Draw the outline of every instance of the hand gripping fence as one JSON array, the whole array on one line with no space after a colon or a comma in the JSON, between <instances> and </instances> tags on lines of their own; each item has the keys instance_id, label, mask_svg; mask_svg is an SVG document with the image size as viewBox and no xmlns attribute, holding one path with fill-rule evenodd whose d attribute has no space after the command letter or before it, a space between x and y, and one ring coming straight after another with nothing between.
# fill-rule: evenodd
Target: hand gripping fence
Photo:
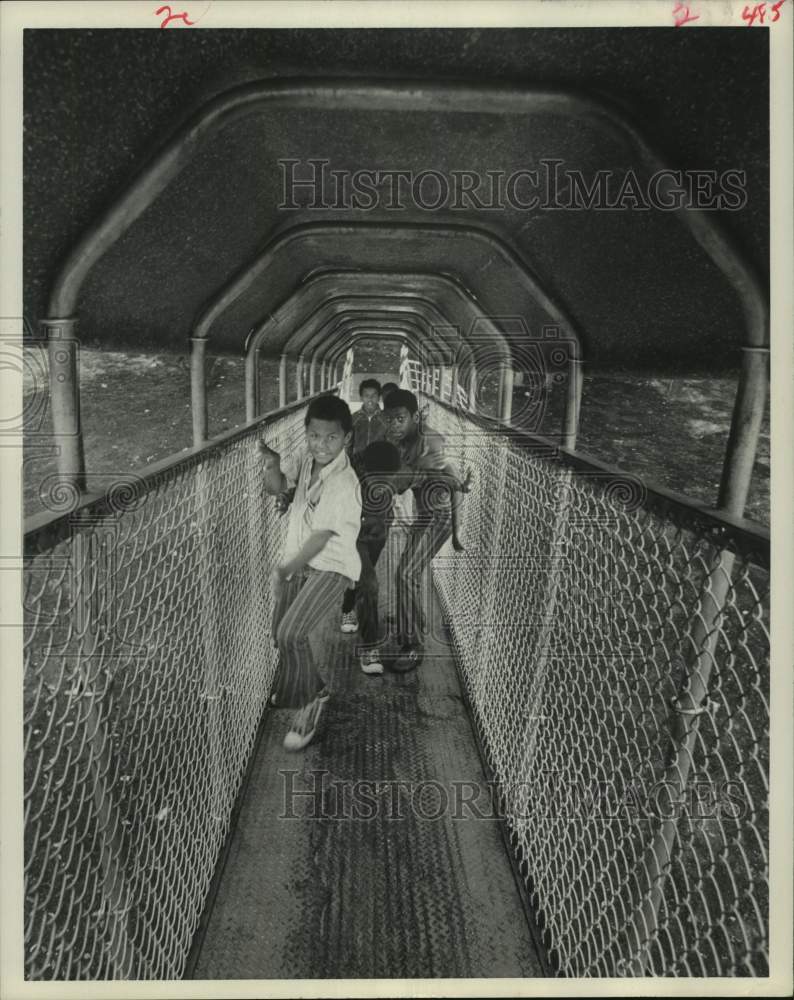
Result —
<instances>
[{"instance_id":1,"label":"hand gripping fence","mask_svg":"<svg viewBox=\"0 0 794 1000\"><path fill-rule=\"evenodd\" d=\"M181 976L253 744L275 668L268 571L280 552L285 524L262 489L258 434L277 451L288 453L303 441L305 400L259 422L110 490L107 496L47 522L26 535L24 721L26 976L30 979L169 979Z\"/></svg>"},{"instance_id":2,"label":"hand gripping fence","mask_svg":"<svg viewBox=\"0 0 794 1000\"><path fill-rule=\"evenodd\" d=\"M452 454L475 474L463 511L463 553L443 549L434 563L434 576L483 753L549 967L560 975L764 976L768 970L768 536L745 522L731 521L556 446L427 398L430 423L445 434ZM268 571L279 553L285 524L262 489L256 435L287 454L302 441L305 400L155 468L68 513L39 519L25 538L25 960L28 979L170 979L182 974L275 671Z\"/></svg>"},{"instance_id":3,"label":"hand gripping fence","mask_svg":"<svg viewBox=\"0 0 794 1000\"><path fill-rule=\"evenodd\" d=\"M647 489L635 478L431 399L428 421L446 436L449 450L474 473L473 492L464 503L464 554L443 549L434 564L434 576L486 765L497 785L500 810L550 968L564 976L768 976L769 544L767 533L743 521L730 521L665 491Z\"/></svg>"}]
</instances>

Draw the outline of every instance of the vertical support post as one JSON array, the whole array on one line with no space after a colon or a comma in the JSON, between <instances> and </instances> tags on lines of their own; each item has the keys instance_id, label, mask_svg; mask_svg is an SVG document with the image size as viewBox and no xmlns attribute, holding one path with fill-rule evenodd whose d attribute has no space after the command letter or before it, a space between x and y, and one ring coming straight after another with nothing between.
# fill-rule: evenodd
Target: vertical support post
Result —
<instances>
[{"instance_id":1,"label":"vertical support post","mask_svg":"<svg viewBox=\"0 0 794 1000\"><path fill-rule=\"evenodd\" d=\"M316 392L316 363L313 356L309 363L309 395L314 396Z\"/></svg>"},{"instance_id":2,"label":"vertical support post","mask_svg":"<svg viewBox=\"0 0 794 1000\"><path fill-rule=\"evenodd\" d=\"M302 354L297 357L296 372L296 399L300 400L304 397L303 384L304 358Z\"/></svg>"},{"instance_id":3,"label":"vertical support post","mask_svg":"<svg viewBox=\"0 0 794 1000\"><path fill-rule=\"evenodd\" d=\"M287 355L283 353L280 357L279 368L279 407L282 408L287 405Z\"/></svg>"},{"instance_id":4,"label":"vertical support post","mask_svg":"<svg viewBox=\"0 0 794 1000\"><path fill-rule=\"evenodd\" d=\"M572 356L569 360L567 392L566 396L563 416L562 443L564 447L573 450L576 446L580 417L583 386L583 362L580 358Z\"/></svg>"},{"instance_id":5,"label":"vertical support post","mask_svg":"<svg viewBox=\"0 0 794 1000\"><path fill-rule=\"evenodd\" d=\"M352 398L353 384L354 350L352 346L348 348L345 356L344 381L344 385L342 393L344 398L348 401Z\"/></svg>"},{"instance_id":6,"label":"vertical support post","mask_svg":"<svg viewBox=\"0 0 794 1000\"><path fill-rule=\"evenodd\" d=\"M511 359L508 359L502 370L500 400L500 417L504 422L509 423L512 417L512 400L514 376Z\"/></svg>"},{"instance_id":7,"label":"vertical support post","mask_svg":"<svg viewBox=\"0 0 794 1000\"><path fill-rule=\"evenodd\" d=\"M255 416L262 412L261 393L261 351L257 345L254 352L253 386L254 392L254 412Z\"/></svg>"},{"instance_id":8,"label":"vertical support post","mask_svg":"<svg viewBox=\"0 0 794 1000\"><path fill-rule=\"evenodd\" d=\"M47 337L49 368L49 386L54 434L58 448L57 463L60 478L81 493L86 491L86 475L81 417L78 354L79 349L75 334L77 320L73 318L63 319L49 318L41 321Z\"/></svg>"},{"instance_id":9,"label":"vertical support post","mask_svg":"<svg viewBox=\"0 0 794 1000\"><path fill-rule=\"evenodd\" d=\"M459 370L458 363L454 363L451 367L450 373L451 383L451 402L453 406L458 406Z\"/></svg>"},{"instance_id":10,"label":"vertical support post","mask_svg":"<svg viewBox=\"0 0 794 1000\"><path fill-rule=\"evenodd\" d=\"M472 362L469 372L468 381L468 399L470 412L476 413L477 374L476 364Z\"/></svg>"},{"instance_id":11,"label":"vertical support post","mask_svg":"<svg viewBox=\"0 0 794 1000\"><path fill-rule=\"evenodd\" d=\"M669 791L671 803L680 802L685 792L693 763L700 716L708 710L708 690L727 597L730 589L735 556L725 549L717 554L709 576L702 585L697 608L690 618L691 625L685 648L692 651L683 683L671 705L670 732L671 736L663 787ZM638 906L627 925L627 942L633 957L624 961L617 973L638 976L645 976L650 954L650 946L658 928L658 917L678 826L676 811L673 807L667 816L661 820L640 864L640 873L647 885Z\"/></svg>"},{"instance_id":12,"label":"vertical support post","mask_svg":"<svg viewBox=\"0 0 794 1000\"><path fill-rule=\"evenodd\" d=\"M252 422L259 411L259 394L258 390L259 374L259 348L248 349L245 360L245 390L246 422Z\"/></svg>"},{"instance_id":13,"label":"vertical support post","mask_svg":"<svg viewBox=\"0 0 794 1000\"><path fill-rule=\"evenodd\" d=\"M540 597L542 610L542 623L528 661L533 664L531 675L529 702L529 717L534 721L528 732L522 773L533 774L536 769L535 752L539 741L543 737L542 723L545 716L545 702L550 678L549 661L552 655L555 631L558 626L556 610L560 588L565 595L566 591L564 575L570 558L569 554L572 542L570 523L574 499L573 486L573 473L570 467L563 467L559 470L557 484L560 491L553 497L553 523L548 538L547 559L548 569Z\"/></svg>"},{"instance_id":14,"label":"vertical support post","mask_svg":"<svg viewBox=\"0 0 794 1000\"><path fill-rule=\"evenodd\" d=\"M208 415L205 370L206 346L206 338L190 337L191 350L190 368L191 372L191 399L193 430L193 443L196 448L206 442L208 430Z\"/></svg>"},{"instance_id":15,"label":"vertical support post","mask_svg":"<svg viewBox=\"0 0 794 1000\"><path fill-rule=\"evenodd\" d=\"M769 347L743 347L742 365L723 468L717 506L735 516L743 516L752 475L767 393Z\"/></svg>"},{"instance_id":16,"label":"vertical support post","mask_svg":"<svg viewBox=\"0 0 794 1000\"><path fill-rule=\"evenodd\" d=\"M399 386L402 388L407 388L409 384L408 379L408 370L409 362L408 358L409 350L407 344L402 344L400 348L399 377Z\"/></svg>"},{"instance_id":17,"label":"vertical support post","mask_svg":"<svg viewBox=\"0 0 794 1000\"><path fill-rule=\"evenodd\" d=\"M685 670L685 678L671 707L671 738L664 786L672 791L672 801L678 801L686 788L693 762L700 716L708 710L709 683L735 564L735 555L722 549L701 591L698 608L693 616L686 648L692 651ZM737 517L743 514L750 483L767 390L768 347L745 347L718 502L720 508ZM633 958L626 963L626 971L633 975L645 975L650 955L650 945L656 933L668 868L677 834L677 820L674 816L661 821L640 865L647 887L627 927L628 945L633 948Z\"/></svg>"}]
</instances>

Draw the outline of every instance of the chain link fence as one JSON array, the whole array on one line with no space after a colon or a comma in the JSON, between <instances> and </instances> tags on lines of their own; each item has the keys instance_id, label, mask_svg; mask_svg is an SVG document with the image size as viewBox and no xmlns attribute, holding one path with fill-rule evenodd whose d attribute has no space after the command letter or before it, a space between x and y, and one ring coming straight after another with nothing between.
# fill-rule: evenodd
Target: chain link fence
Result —
<instances>
[{"instance_id":1,"label":"chain link fence","mask_svg":"<svg viewBox=\"0 0 794 1000\"><path fill-rule=\"evenodd\" d=\"M157 466L142 479L124 478L102 498L56 516L40 517L25 538L24 806L25 810L25 961L27 978L34 980L165 979L180 978L251 752L277 660L270 636L271 604L268 569L280 550L285 525L262 488L257 432L277 451L288 453L302 442L305 400L248 429L225 436L193 455ZM49 502L74 508L76 499L66 491Z\"/></svg>"},{"instance_id":2,"label":"chain link fence","mask_svg":"<svg viewBox=\"0 0 794 1000\"><path fill-rule=\"evenodd\" d=\"M769 544L767 532L743 521L729 521L664 491L647 489L638 479L427 398L431 425L445 434L450 452L474 473L473 492L464 504L464 553L437 556L433 572L486 762L499 787L500 806L550 968L564 976L764 976L768 974Z\"/></svg>"},{"instance_id":3,"label":"chain link fence","mask_svg":"<svg viewBox=\"0 0 794 1000\"><path fill-rule=\"evenodd\" d=\"M501 806L550 966L562 975L764 976L768 970L768 536L743 522L731 522L624 475L425 397L430 422L444 433L456 458L475 472L474 490L464 504L464 553L436 558L434 573L486 761L500 788ZM25 969L29 979L171 979L181 975L251 751L275 667L268 572L286 527L262 490L255 428L248 428L148 472L143 480L122 480L104 497L43 519L25 536ZM258 425L270 446L287 453L302 441L305 400ZM50 502L74 506L74 497L52 495Z\"/></svg>"}]
</instances>

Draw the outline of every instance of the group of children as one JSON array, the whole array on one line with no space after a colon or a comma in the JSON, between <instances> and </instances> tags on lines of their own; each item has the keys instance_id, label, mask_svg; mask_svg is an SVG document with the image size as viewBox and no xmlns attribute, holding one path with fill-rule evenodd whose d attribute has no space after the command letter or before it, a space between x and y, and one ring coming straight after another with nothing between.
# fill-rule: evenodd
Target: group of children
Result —
<instances>
[{"instance_id":1,"label":"group of children","mask_svg":"<svg viewBox=\"0 0 794 1000\"><path fill-rule=\"evenodd\" d=\"M275 599L273 633L281 657L274 697L278 705L297 708L284 742L286 750L300 750L311 742L330 694L316 666L323 659L322 630L342 601L342 631L361 631L360 668L367 674L383 674L384 660L392 672L412 671L421 662L426 621L422 605L421 585L425 568L448 539L461 551L458 518L462 495L469 491L470 481L445 454L443 437L423 422L416 395L391 383L381 387L375 379L360 383L361 409L353 416L346 402L335 396L322 396L309 403L305 419L306 447L285 459L259 441L264 460L264 490L278 497L278 509L290 511L283 557L271 576ZM394 519L394 495L412 491L416 510L396 573L396 650L384 659L379 640L377 563Z\"/></svg>"}]
</instances>

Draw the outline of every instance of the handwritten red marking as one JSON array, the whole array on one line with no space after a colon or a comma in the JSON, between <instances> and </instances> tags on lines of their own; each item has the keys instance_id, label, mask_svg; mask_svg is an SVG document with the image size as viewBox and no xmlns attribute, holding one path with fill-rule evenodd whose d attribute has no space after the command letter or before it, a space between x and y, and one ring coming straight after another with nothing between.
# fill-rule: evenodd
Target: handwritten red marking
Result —
<instances>
[{"instance_id":1,"label":"handwritten red marking","mask_svg":"<svg viewBox=\"0 0 794 1000\"><path fill-rule=\"evenodd\" d=\"M689 6L678 1L673 11L674 25L677 28L689 22L699 19L699 15L695 15L691 14Z\"/></svg>"},{"instance_id":2,"label":"handwritten red marking","mask_svg":"<svg viewBox=\"0 0 794 1000\"><path fill-rule=\"evenodd\" d=\"M780 0L772 5L773 16L771 19L772 23L776 22L780 16L779 11L785 0Z\"/></svg>"},{"instance_id":3,"label":"handwritten red marking","mask_svg":"<svg viewBox=\"0 0 794 1000\"><path fill-rule=\"evenodd\" d=\"M170 21L175 20L182 20L187 26L192 26L195 22L189 20L186 12L182 12L178 14L172 14L170 6L164 5L159 8L155 13L155 16L160 16L164 11L168 12L160 27L162 29L166 28Z\"/></svg>"},{"instance_id":4,"label":"handwritten red marking","mask_svg":"<svg viewBox=\"0 0 794 1000\"><path fill-rule=\"evenodd\" d=\"M742 12L742 19L746 21L748 26L752 26L757 17L759 19L759 23L763 24L766 10L766 3L757 3L751 10L746 4Z\"/></svg>"}]
</instances>

